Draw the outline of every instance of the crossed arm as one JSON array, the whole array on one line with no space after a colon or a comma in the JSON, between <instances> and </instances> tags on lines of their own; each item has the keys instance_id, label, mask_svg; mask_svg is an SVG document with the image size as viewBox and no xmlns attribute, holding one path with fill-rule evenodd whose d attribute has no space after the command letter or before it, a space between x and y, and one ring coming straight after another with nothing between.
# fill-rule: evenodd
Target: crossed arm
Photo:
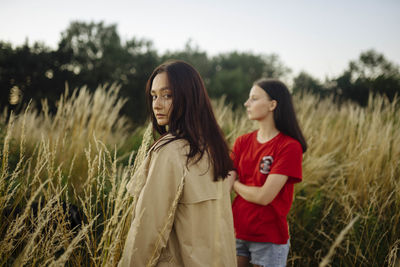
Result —
<instances>
[{"instance_id":1,"label":"crossed arm","mask_svg":"<svg viewBox=\"0 0 400 267\"><path fill-rule=\"evenodd\" d=\"M265 183L261 187L257 186L248 186L240 183L236 176L238 176L236 171L231 171L228 178L231 184L231 188L233 188L236 192L238 194L246 200L253 203L261 205L268 205L274 199L285 184L288 179L288 176L279 174L270 174L267 179Z\"/></svg>"}]
</instances>

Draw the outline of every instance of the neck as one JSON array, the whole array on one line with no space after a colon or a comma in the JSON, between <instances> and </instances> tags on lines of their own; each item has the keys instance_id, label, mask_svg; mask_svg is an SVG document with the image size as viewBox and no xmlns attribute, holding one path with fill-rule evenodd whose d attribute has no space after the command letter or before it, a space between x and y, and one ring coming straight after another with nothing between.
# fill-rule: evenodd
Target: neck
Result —
<instances>
[{"instance_id":1,"label":"neck","mask_svg":"<svg viewBox=\"0 0 400 267\"><path fill-rule=\"evenodd\" d=\"M279 132L279 131L276 127L274 121L272 120L273 121L261 122L260 120L259 125L259 130L257 136L257 138L260 143L264 143L270 140L276 136Z\"/></svg>"}]
</instances>

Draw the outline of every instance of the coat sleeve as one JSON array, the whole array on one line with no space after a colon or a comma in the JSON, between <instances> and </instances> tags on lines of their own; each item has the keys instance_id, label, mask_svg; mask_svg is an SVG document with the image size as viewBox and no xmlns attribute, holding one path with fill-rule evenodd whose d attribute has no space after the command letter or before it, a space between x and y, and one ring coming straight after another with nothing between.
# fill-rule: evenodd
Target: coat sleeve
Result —
<instances>
[{"instance_id":1,"label":"coat sleeve","mask_svg":"<svg viewBox=\"0 0 400 267\"><path fill-rule=\"evenodd\" d=\"M143 266L152 266L156 265L162 249L166 246L174 220L176 208L180 197L182 193L185 173L185 169L181 159L177 153L168 148L168 144L157 151L153 151L147 176L146 182L140 194L135 211L135 216L128 234L127 240L125 245L128 251L124 251L122 266L132 266L136 267Z\"/></svg>"}]
</instances>

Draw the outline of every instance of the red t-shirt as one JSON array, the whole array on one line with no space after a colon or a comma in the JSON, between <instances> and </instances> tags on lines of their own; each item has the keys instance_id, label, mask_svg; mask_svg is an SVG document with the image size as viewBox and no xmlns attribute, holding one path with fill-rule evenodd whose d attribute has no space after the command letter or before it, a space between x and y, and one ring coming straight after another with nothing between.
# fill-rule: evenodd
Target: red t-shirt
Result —
<instances>
[{"instance_id":1,"label":"red t-shirt","mask_svg":"<svg viewBox=\"0 0 400 267\"><path fill-rule=\"evenodd\" d=\"M302 149L301 145L297 140L282 133L280 133L272 139L265 143L259 143L257 140L257 131L240 136L235 142L232 153L232 158L241 183L251 186L262 186L265 182L269 174L278 174L285 175L289 177L286 183L273 201L269 204L264 206L248 202L239 195L235 199L232 205L236 237L244 240L258 242L268 242L278 244L286 244L289 238L287 218L293 199L294 183L302 181Z\"/></svg>"}]
</instances>

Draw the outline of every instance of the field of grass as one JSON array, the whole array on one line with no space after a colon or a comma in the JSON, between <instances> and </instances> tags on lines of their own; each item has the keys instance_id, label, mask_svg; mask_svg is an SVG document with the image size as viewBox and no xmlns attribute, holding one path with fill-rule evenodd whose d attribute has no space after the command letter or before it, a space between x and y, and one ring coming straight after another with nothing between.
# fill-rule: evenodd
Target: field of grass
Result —
<instances>
[{"instance_id":1,"label":"field of grass","mask_svg":"<svg viewBox=\"0 0 400 267\"><path fill-rule=\"evenodd\" d=\"M125 188L150 142L151 133L146 125L129 130L126 118L119 116L119 112L125 101L118 98L118 87L112 86L108 88L98 88L93 95L84 89L65 94L59 101L57 114L50 115L46 108L39 112L30 106L24 114L14 115L6 123L4 113L0 119L0 266L61 266L115 266L121 254L123 245L130 223L130 215L136 200L126 194ZM294 98L299 120L310 147L304 155L303 182L296 185L295 199L290 215L291 249L287 266L400 266L400 109L398 100L391 103L380 97L370 100L368 107L362 108L352 104L335 105L328 99L320 100L310 95ZM248 120L243 110L234 110L221 99L213 102L218 120L230 144L240 135L254 129L255 125Z\"/></svg>"}]
</instances>

